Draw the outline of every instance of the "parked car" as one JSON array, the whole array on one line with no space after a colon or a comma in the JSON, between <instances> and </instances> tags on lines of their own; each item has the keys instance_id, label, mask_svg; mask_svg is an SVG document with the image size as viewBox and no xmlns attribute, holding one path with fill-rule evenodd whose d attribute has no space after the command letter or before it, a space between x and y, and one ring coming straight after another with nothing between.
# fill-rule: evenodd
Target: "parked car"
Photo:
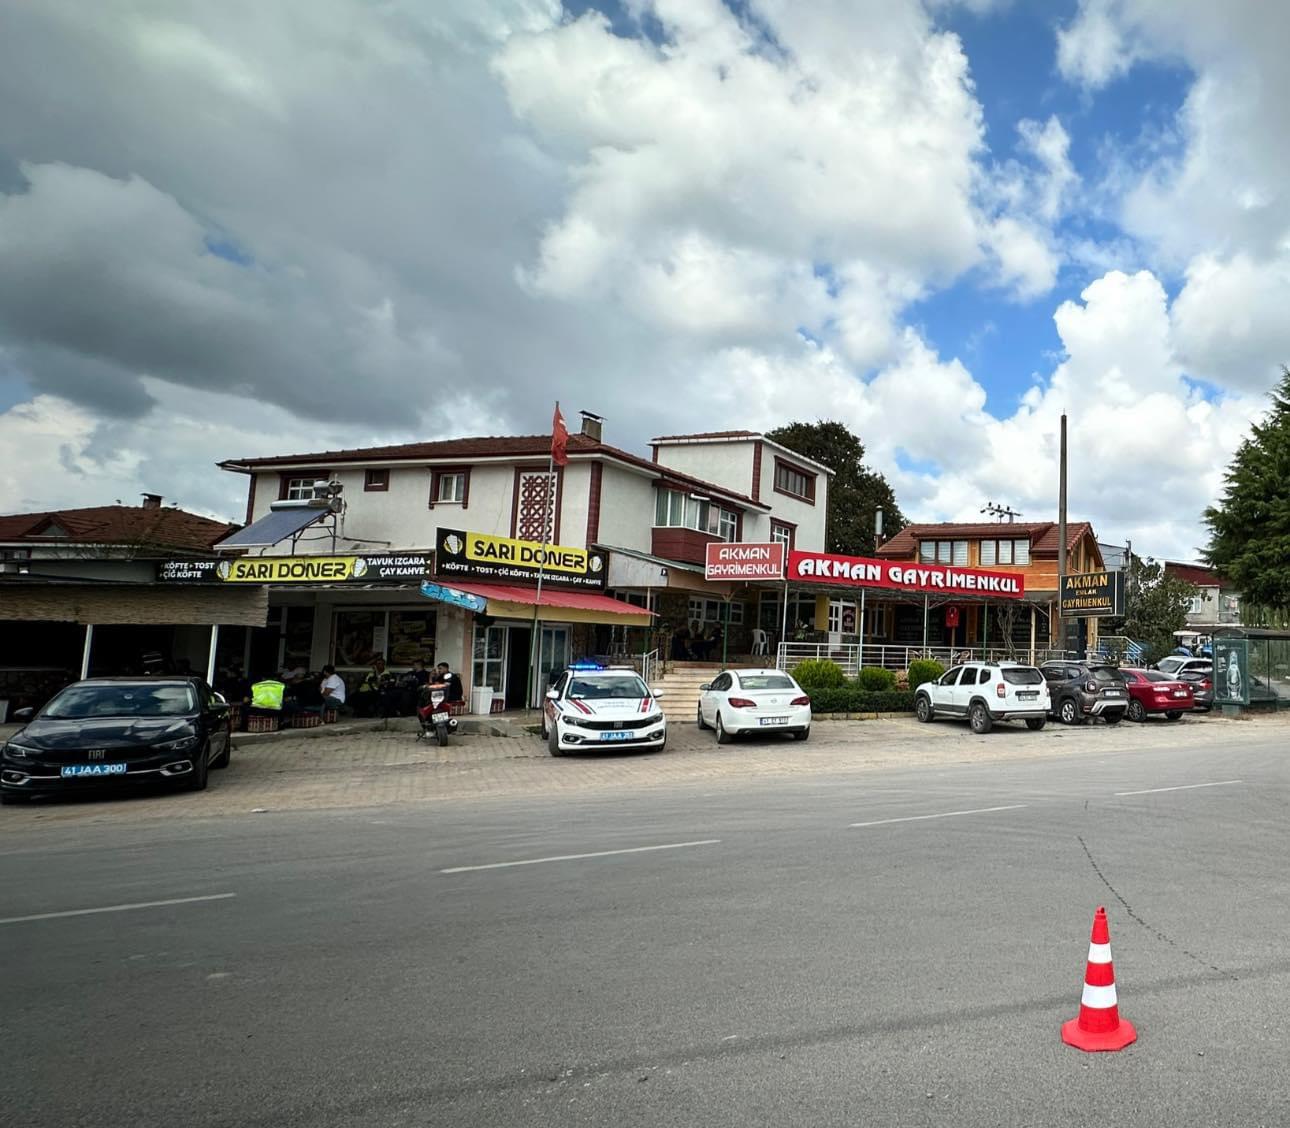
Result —
<instances>
[{"instance_id":1,"label":"parked car","mask_svg":"<svg viewBox=\"0 0 1290 1128\"><path fill-rule=\"evenodd\" d=\"M1191 685L1195 702L1194 709L1199 712L1210 712L1214 706L1214 687L1212 669L1192 669L1178 675L1179 679Z\"/></svg>"},{"instance_id":2,"label":"parked car","mask_svg":"<svg viewBox=\"0 0 1290 1128\"><path fill-rule=\"evenodd\" d=\"M227 768L232 750L228 706L201 678L148 678L84 679L62 689L33 716L33 710L20 710L14 717L27 723L0 747L0 801L14 804L35 795L65 793L108 784L169 781L190 790L206 788L208 768Z\"/></svg>"},{"instance_id":3,"label":"parked car","mask_svg":"<svg viewBox=\"0 0 1290 1128\"><path fill-rule=\"evenodd\" d=\"M1212 673L1212 659L1208 657L1202 657L1178 655L1168 655L1154 665L1157 670L1173 677L1177 677L1184 673L1197 672Z\"/></svg>"},{"instance_id":4,"label":"parked car","mask_svg":"<svg viewBox=\"0 0 1290 1128\"><path fill-rule=\"evenodd\" d=\"M1041 670L1048 685L1053 716L1068 725L1081 724L1091 717L1100 717L1110 724L1119 723L1125 715L1129 702L1127 690L1117 668L1100 663L1057 660L1042 664Z\"/></svg>"},{"instance_id":5,"label":"parked car","mask_svg":"<svg viewBox=\"0 0 1290 1128\"><path fill-rule=\"evenodd\" d=\"M1194 708L1195 698L1191 684L1159 670L1124 669L1120 671L1130 696L1128 715L1131 720L1141 723L1150 715L1163 713L1171 722L1180 719L1184 713Z\"/></svg>"},{"instance_id":6,"label":"parked car","mask_svg":"<svg viewBox=\"0 0 1290 1128\"><path fill-rule=\"evenodd\" d=\"M727 744L740 734L754 731L791 733L795 740L809 739L812 716L810 699L790 674L777 669L741 669L725 671L701 687L697 711L697 722L700 729L714 728L718 744Z\"/></svg>"},{"instance_id":7,"label":"parked car","mask_svg":"<svg viewBox=\"0 0 1290 1128\"><path fill-rule=\"evenodd\" d=\"M940 717L967 718L973 733L986 734L997 721L1024 720L1030 730L1039 730L1044 727L1050 708L1049 689L1039 668L1015 663L998 663L970 663L952 668L936 680L919 685L915 692L915 711L918 721L926 723Z\"/></svg>"},{"instance_id":8,"label":"parked car","mask_svg":"<svg viewBox=\"0 0 1290 1128\"><path fill-rule=\"evenodd\" d=\"M652 690L632 668L610 668L596 669L570 669L561 674L546 695L541 732L553 757L593 747L618 746L660 752L666 745L667 733L666 720L659 705L660 692Z\"/></svg>"}]
</instances>

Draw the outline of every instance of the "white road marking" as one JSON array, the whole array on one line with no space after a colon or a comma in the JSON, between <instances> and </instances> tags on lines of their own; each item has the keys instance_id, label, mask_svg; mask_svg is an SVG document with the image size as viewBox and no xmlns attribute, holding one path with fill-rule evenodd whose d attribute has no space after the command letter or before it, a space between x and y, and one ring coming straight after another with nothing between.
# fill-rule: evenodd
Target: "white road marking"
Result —
<instances>
[{"instance_id":1,"label":"white road marking","mask_svg":"<svg viewBox=\"0 0 1290 1128\"><path fill-rule=\"evenodd\" d=\"M1244 781L1240 779L1158 788L1113 793L1118 797L1196 789L1240 784Z\"/></svg>"},{"instance_id":2,"label":"white road marking","mask_svg":"<svg viewBox=\"0 0 1290 1128\"><path fill-rule=\"evenodd\" d=\"M721 839L711 839L585 853L546 857L504 862L447 868L439 870L440 874L447 874L504 868L583 859L703 846L720 843Z\"/></svg>"},{"instance_id":3,"label":"white road marking","mask_svg":"<svg viewBox=\"0 0 1290 1128\"><path fill-rule=\"evenodd\" d=\"M978 809L959 810L934 814L877 820L850 824L850 828L863 828L915 821L920 821L967 815L1022 809L1029 805L1021 804Z\"/></svg>"},{"instance_id":4,"label":"white road marking","mask_svg":"<svg viewBox=\"0 0 1290 1128\"><path fill-rule=\"evenodd\" d=\"M228 892L216 894L137 903L129 903L103 907L63 911L7 918L0 918L0 925L97 914L121 912L176 905L227 899L235 897L236 893Z\"/></svg>"}]
</instances>

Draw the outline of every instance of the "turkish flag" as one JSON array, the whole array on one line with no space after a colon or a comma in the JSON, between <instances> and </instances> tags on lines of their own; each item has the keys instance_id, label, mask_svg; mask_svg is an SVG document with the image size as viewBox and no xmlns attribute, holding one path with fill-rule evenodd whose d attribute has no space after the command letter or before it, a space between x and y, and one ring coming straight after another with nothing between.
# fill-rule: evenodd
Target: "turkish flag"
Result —
<instances>
[{"instance_id":1,"label":"turkish flag","mask_svg":"<svg viewBox=\"0 0 1290 1128\"><path fill-rule=\"evenodd\" d=\"M551 457L555 465L564 466L568 463L567 445L568 439L568 431L557 401L553 417L552 432Z\"/></svg>"}]
</instances>

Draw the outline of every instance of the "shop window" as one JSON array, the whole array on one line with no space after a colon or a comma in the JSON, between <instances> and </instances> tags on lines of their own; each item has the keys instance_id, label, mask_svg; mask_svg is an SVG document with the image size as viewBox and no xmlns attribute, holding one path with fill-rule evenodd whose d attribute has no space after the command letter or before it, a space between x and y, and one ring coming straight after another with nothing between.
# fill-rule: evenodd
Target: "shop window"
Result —
<instances>
[{"instance_id":1,"label":"shop window","mask_svg":"<svg viewBox=\"0 0 1290 1128\"><path fill-rule=\"evenodd\" d=\"M333 662L339 668L356 669L368 666L375 657L383 657L391 668L409 667L418 657L429 663L434 659L436 614L434 610L412 609L346 609L335 612Z\"/></svg>"},{"instance_id":2,"label":"shop window","mask_svg":"<svg viewBox=\"0 0 1290 1128\"><path fill-rule=\"evenodd\" d=\"M688 617L691 622L722 624L726 622L726 604L723 600L691 598L688 604ZM744 604L732 601L729 605L729 623L733 625L742 625L744 617Z\"/></svg>"},{"instance_id":3,"label":"shop window","mask_svg":"<svg viewBox=\"0 0 1290 1128\"><path fill-rule=\"evenodd\" d=\"M364 490L368 492L376 492L387 491L389 487L389 476L390 472L388 468L370 469L365 470Z\"/></svg>"}]
</instances>

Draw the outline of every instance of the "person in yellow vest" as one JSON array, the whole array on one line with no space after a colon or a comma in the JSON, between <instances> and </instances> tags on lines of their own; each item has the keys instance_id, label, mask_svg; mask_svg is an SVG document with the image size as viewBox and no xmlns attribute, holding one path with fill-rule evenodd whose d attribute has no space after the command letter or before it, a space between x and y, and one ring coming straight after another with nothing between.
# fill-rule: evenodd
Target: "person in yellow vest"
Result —
<instances>
[{"instance_id":1,"label":"person in yellow vest","mask_svg":"<svg viewBox=\"0 0 1290 1128\"><path fill-rule=\"evenodd\" d=\"M251 714L261 716L280 715L282 711L286 686L275 674L255 680L251 688Z\"/></svg>"}]
</instances>

